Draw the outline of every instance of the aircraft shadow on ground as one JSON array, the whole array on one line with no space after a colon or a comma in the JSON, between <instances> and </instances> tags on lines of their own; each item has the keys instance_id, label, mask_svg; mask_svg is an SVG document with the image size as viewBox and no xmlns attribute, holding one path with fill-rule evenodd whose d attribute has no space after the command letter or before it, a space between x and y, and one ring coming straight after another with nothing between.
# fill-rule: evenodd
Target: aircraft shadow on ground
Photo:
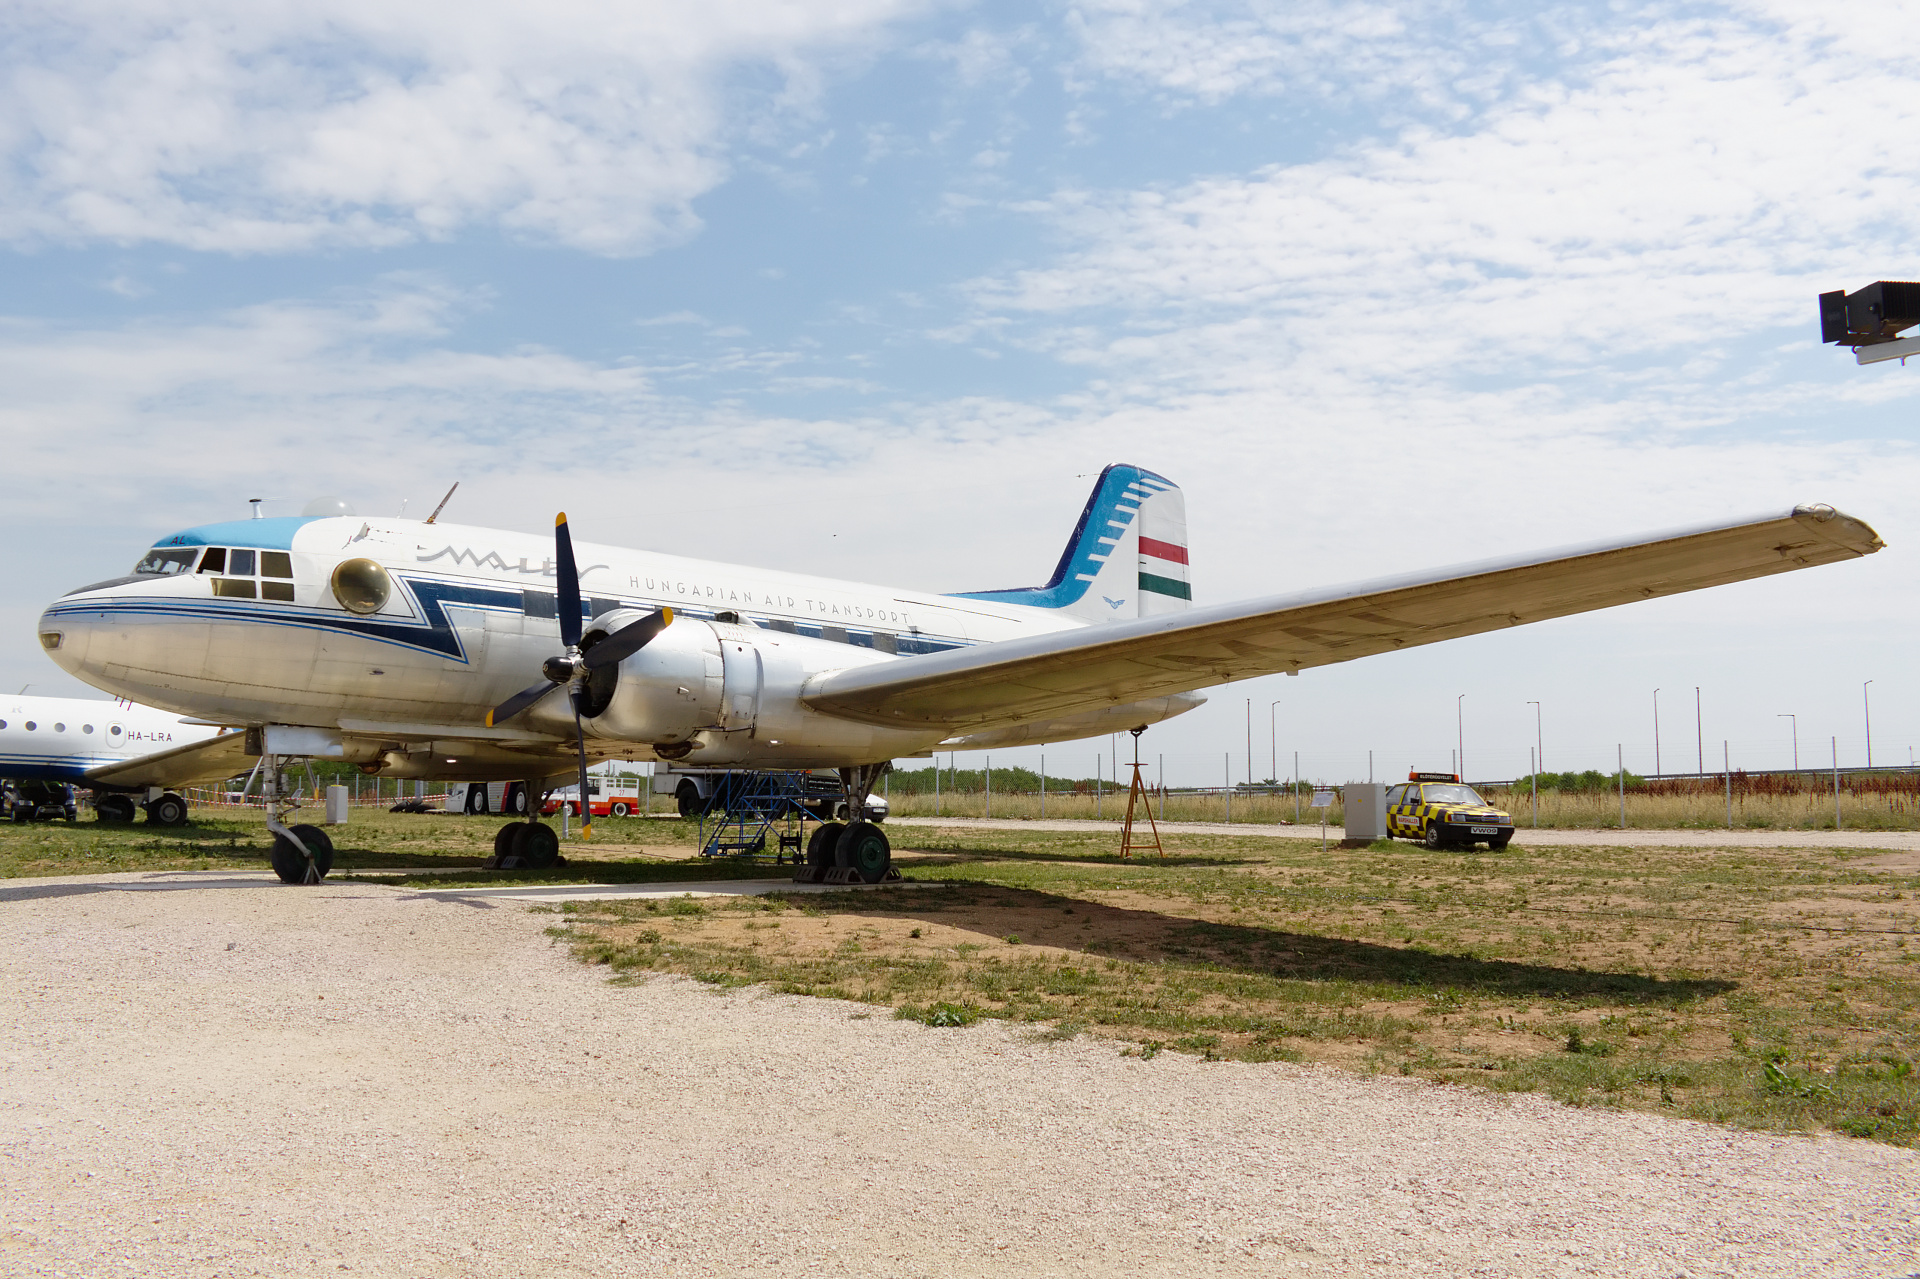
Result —
<instances>
[{"instance_id":1,"label":"aircraft shadow on ground","mask_svg":"<svg viewBox=\"0 0 1920 1279\"><path fill-rule=\"evenodd\" d=\"M895 849L896 855L906 861L921 852L949 861L1020 861L1049 864L1089 864L1103 867L1126 866L1181 868L1192 867L1226 867L1266 863L1264 858L1254 856L1236 857L1217 854L1176 852L1161 856L1149 852L1122 859L1117 850L1118 838L1117 831L1112 841L1113 851L1104 853L1087 851L1042 852L1029 849L993 847L969 847L962 849L923 848L902 846Z\"/></svg>"},{"instance_id":2,"label":"aircraft shadow on ground","mask_svg":"<svg viewBox=\"0 0 1920 1279\"><path fill-rule=\"evenodd\" d=\"M829 914L907 920L964 929L1003 946L1010 934L1028 945L1057 947L1141 963L1202 967L1298 981L1337 981L1395 986L1425 993L1455 988L1480 995L1524 999L1596 999L1617 1004L1676 1004L1726 994L1740 983L1718 979L1664 980L1630 972L1607 972L1454 954L1248 925L1213 923L1153 911L1117 907L1039 891L967 883L950 892L820 895L793 902Z\"/></svg>"}]
</instances>

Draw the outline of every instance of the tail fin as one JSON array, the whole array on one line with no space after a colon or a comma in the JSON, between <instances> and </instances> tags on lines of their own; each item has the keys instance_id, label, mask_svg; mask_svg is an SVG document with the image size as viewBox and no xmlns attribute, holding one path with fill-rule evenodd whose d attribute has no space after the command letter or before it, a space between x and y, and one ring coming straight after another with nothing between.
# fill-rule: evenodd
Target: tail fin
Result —
<instances>
[{"instance_id":1,"label":"tail fin","mask_svg":"<svg viewBox=\"0 0 1920 1279\"><path fill-rule=\"evenodd\" d=\"M1182 611L1191 605L1184 500L1180 489L1166 478L1129 464L1111 464L1102 472L1050 581L1039 587L959 593L960 597L1055 609L1088 621L1110 621Z\"/></svg>"}]
</instances>

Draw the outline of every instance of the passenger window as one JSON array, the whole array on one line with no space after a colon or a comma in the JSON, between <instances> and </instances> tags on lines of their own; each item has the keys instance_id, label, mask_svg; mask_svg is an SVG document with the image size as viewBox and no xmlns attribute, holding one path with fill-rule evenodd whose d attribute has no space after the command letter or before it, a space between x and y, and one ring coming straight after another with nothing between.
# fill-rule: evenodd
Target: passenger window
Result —
<instances>
[{"instance_id":1,"label":"passenger window","mask_svg":"<svg viewBox=\"0 0 1920 1279\"><path fill-rule=\"evenodd\" d=\"M290 582L266 580L260 583L261 595L263 599L285 602L292 602L295 597L294 583Z\"/></svg>"},{"instance_id":2,"label":"passenger window","mask_svg":"<svg viewBox=\"0 0 1920 1279\"><path fill-rule=\"evenodd\" d=\"M206 550L198 569L199 573L224 573L226 552L225 548L211 547Z\"/></svg>"},{"instance_id":3,"label":"passenger window","mask_svg":"<svg viewBox=\"0 0 1920 1279\"><path fill-rule=\"evenodd\" d=\"M89 723L82 726L82 732L89 735L93 733L95 727Z\"/></svg>"},{"instance_id":4,"label":"passenger window","mask_svg":"<svg viewBox=\"0 0 1920 1279\"><path fill-rule=\"evenodd\" d=\"M844 644L849 642L848 635L846 628L823 625L820 628L820 637L825 640Z\"/></svg>"},{"instance_id":5,"label":"passenger window","mask_svg":"<svg viewBox=\"0 0 1920 1279\"><path fill-rule=\"evenodd\" d=\"M236 575L252 576L255 570L255 552L250 549L235 548L231 551L229 572Z\"/></svg>"},{"instance_id":6,"label":"passenger window","mask_svg":"<svg viewBox=\"0 0 1920 1279\"><path fill-rule=\"evenodd\" d=\"M28 731L36 731L38 725L33 721L27 721L25 726Z\"/></svg>"},{"instance_id":7,"label":"passenger window","mask_svg":"<svg viewBox=\"0 0 1920 1279\"><path fill-rule=\"evenodd\" d=\"M897 637L891 634L876 632L873 636L873 646L876 650L888 653L898 653Z\"/></svg>"},{"instance_id":8,"label":"passenger window","mask_svg":"<svg viewBox=\"0 0 1920 1279\"><path fill-rule=\"evenodd\" d=\"M54 726L55 731L64 733L66 730L66 725L62 722L57 722Z\"/></svg>"},{"instance_id":9,"label":"passenger window","mask_svg":"<svg viewBox=\"0 0 1920 1279\"><path fill-rule=\"evenodd\" d=\"M260 557L260 575L264 577L289 579L293 577L289 552L263 551Z\"/></svg>"},{"instance_id":10,"label":"passenger window","mask_svg":"<svg viewBox=\"0 0 1920 1279\"><path fill-rule=\"evenodd\" d=\"M256 584L252 578L220 577L213 582L213 595L221 597L252 599L256 597Z\"/></svg>"},{"instance_id":11,"label":"passenger window","mask_svg":"<svg viewBox=\"0 0 1920 1279\"><path fill-rule=\"evenodd\" d=\"M523 601L523 615L532 618L551 619L558 618L557 597L551 593L528 589L522 591Z\"/></svg>"}]
</instances>

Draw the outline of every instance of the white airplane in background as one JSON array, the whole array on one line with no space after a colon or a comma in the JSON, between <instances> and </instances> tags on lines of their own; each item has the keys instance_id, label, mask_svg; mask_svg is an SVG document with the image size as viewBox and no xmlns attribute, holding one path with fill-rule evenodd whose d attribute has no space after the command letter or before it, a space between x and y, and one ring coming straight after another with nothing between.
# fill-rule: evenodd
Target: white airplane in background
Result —
<instances>
[{"instance_id":1,"label":"white airplane in background","mask_svg":"<svg viewBox=\"0 0 1920 1279\"><path fill-rule=\"evenodd\" d=\"M152 823L177 826L187 821L187 803L172 788L225 778L251 768L254 762L242 753L243 742L238 734L229 734L223 750L213 742L223 731L216 725L184 719L180 714L130 702L23 696L0 697L0 778L59 782L93 789L97 818L110 822L131 822L142 808Z\"/></svg>"},{"instance_id":2,"label":"white airplane in background","mask_svg":"<svg viewBox=\"0 0 1920 1279\"><path fill-rule=\"evenodd\" d=\"M243 729L271 784L287 756L353 761L370 774L442 780L525 780L536 794L546 779L599 758L652 759L757 769L839 768L853 813L892 759L962 749L1076 739L1153 724L1201 704L1198 689L1866 555L1884 545L1867 525L1824 505L1597 545L1207 607L1191 606L1183 496L1170 481L1130 464L1105 469L1050 580L1040 587L940 595L590 544L575 549L563 514L552 541L509 531L400 519L321 515L212 523L164 537L124 576L76 589L47 608L38 624L41 644L61 667L103 690ZM808 863L820 877L876 881L890 869L890 847L878 825L823 825L809 842ZM274 814L275 868L288 880L317 881L331 858L323 834L310 826L289 832ZM536 866L557 857L558 839L531 814L498 833L497 854Z\"/></svg>"}]
</instances>

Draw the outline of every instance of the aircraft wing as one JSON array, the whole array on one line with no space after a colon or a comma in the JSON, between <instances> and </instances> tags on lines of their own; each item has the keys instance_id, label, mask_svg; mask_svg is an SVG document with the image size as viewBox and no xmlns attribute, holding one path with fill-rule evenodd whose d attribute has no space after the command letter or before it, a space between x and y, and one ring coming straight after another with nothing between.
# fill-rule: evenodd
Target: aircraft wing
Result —
<instances>
[{"instance_id":1,"label":"aircraft wing","mask_svg":"<svg viewBox=\"0 0 1920 1279\"><path fill-rule=\"evenodd\" d=\"M249 770L256 758L245 753L245 732L229 732L215 737L119 762L95 766L84 773L85 783L128 788L185 786L224 779Z\"/></svg>"},{"instance_id":2,"label":"aircraft wing","mask_svg":"<svg viewBox=\"0 0 1920 1279\"><path fill-rule=\"evenodd\" d=\"M802 700L820 712L880 725L939 724L963 731L1145 699L1283 671L1293 671L1641 600L1862 557L1885 545L1868 525L1824 506L1803 506L1778 515L1671 531L1633 541L1580 547L1064 631L825 673L808 682Z\"/></svg>"}]
</instances>

